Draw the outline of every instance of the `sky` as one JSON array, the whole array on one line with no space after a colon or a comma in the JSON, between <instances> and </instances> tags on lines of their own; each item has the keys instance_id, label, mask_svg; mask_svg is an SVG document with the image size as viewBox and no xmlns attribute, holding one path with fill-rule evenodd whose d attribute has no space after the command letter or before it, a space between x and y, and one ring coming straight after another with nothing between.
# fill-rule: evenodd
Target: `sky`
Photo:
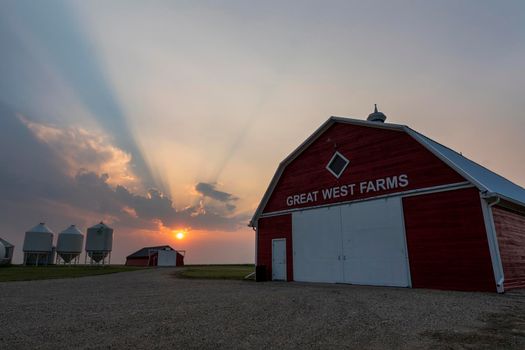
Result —
<instances>
[{"instance_id":1,"label":"sky","mask_svg":"<svg viewBox=\"0 0 525 350\"><path fill-rule=\"evenodd\" d=\"M0 8L0 236L16 245L15 262L20 262L24 231L43 221L57 234L72 223L84 230L102 220L115 229L112 263L123 263L127 255L144 246L168 244L186 252L186 263L253 263L256 234L247 225L279 163L331 115L365 119L376 102L390 122L407 125L525 187L525 98L525 3L521 1L137 1L130 0L54 1L2 0ZM174 237L179 230L185 233L184 240Z\"/></svg>"}]
</instances>

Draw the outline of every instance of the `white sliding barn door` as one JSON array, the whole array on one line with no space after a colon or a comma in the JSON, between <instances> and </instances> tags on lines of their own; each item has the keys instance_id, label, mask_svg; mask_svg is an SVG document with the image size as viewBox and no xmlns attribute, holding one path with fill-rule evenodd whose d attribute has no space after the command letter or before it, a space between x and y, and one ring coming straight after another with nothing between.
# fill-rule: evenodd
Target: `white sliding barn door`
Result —
<instances>
[{"instance_id":1,"label":"white sliding barn door","mask_svg":"<svg viewBox=\"0 0 525 350\"><path fill-rule=\"evenodd\" d=\"M377 285L406 287L410 285L409 270L404 229L402 203L400 197L394 197L341 206L343 246L344 282L354 284Z\"/></svg>"},{"instance_id":2,"label":"white sliding barn door","mask_svg":"<svg viewBox=\"0 0 525 350\"><path fill-rule=\"evenodd\" d=\"M343 267L341 262L342 254L341 223L340 207L330 207L294 212L292 216L293 241L293 257L294 281L321 282L325 282L334 283L343 281Z\"/></svg>"}]
</instances>

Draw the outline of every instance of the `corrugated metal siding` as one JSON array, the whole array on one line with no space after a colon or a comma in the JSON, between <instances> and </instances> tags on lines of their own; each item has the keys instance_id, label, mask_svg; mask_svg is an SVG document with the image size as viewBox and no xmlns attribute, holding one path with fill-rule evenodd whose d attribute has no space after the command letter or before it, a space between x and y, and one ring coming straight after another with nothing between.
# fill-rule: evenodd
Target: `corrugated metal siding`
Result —
<instances>
[{"instance_id":1,"label":"corrugated metal siding","mask_svg":"<svg viewBox=\"0 0 525 350\"><path fill-rule=\"evenodd\" d=\"M286 238L287 271L287 281L293 281L293 256L292 233L292 218L291 214L284 215L259 219L257 250L258 248L257 261L257 265L266 265L267 279L270 280L272 275L272 239L282 238Z\"/></svg>"},{"instance_id":2,"label":"corrugated metal siding","mask_svg":"<svg viewBox=\"0 0 525 350\"><path fill-rule=\"evenodd\" d=\"M264 210L264 213L290 209L285 202L288 196L347 184L356 183L404 174L408 174L409 182L408 187L363 194L357 194L351 197L343 197L335 199L317 201L314 205L340 202L409 190L462 182L466 180L405 132L367 127L355 125L336 123L317 139L309 147L287 166L269 200ZM350 160L350 164L339 179L333 176L325 167L332 157L336 150ZM293 208L313 206L309 203L292 206Z\"/></svg>"},{"instance_id":3,"label":"corrugated metal siding","mask_svg":"<svg viewBox=\"0 0 525 350\"><path fill-rule=\"evenodd\" d=\"M403 198L405 225L412 282L413 287L473 291L496 291L495 282L479 194L477 189L471 188Z\"/></svg>"},{"instance_id":4,"label":"corrugated metal siding","mask_svg":"<svg viewBox=\"0 0 525 350\"><path fill-rule=\"evenodd\" d=\"M496 231L505 278L504 285L505 290L516 288L525 288L525 216L497 206L493 208L493 214Z\"/></svg>"}]
</instances>

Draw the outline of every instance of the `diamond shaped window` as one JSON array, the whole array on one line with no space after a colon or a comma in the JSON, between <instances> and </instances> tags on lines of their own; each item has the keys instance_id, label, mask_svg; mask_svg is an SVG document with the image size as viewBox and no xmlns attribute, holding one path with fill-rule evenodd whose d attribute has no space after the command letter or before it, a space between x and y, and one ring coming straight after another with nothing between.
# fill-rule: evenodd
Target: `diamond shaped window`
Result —
<instances>
[{"instance_id":1,"label":"diamond shaped window","mask_svg":"<svg viewBox=\"0 0 525 350\"><path fill-rule=\"evenodd\" d=\"M348 165L349 164L349 160L341 154L338 152L336 152L328 163L326 167L326 169L332 173L336 178L339 178Z\"/></svg>"}]
</instances>

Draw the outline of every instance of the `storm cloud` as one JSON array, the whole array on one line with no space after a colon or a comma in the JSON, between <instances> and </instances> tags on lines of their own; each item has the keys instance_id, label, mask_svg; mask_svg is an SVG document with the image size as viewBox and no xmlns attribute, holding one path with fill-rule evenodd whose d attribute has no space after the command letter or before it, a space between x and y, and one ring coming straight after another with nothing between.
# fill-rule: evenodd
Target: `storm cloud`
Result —
<instances>
[{"instance_id":1,"label":"storm cloud","mask_svg":"<svg viewBox=\"0 0 525 350\"><path fill-rule=\"evenodd\" d=\"M215 184L199 183L196 187L201 197L195 199L196 204L177 210L171 198L157 189L138 192L125 185L126 181L135 186L140 180L128 165L131 156L108 141L108 137L81 129L62 128L35 122L14 112L4 105L0 105L0 146L4 151L0 152L0 214L0 229L4 236L18 242L25 229L35 222L43 220L63 226L84 217L86 226L94 218L106 220L117 228L155 230L162 226L169 228L181 227L192 229L231 231L238 229L246 219L246 215L235 214L233 204L237 199L235 195L218 190ZM213 199L209 204L202 197ZM9 236L16 231L18 237Z\"/></svg>"}]
</instances>

